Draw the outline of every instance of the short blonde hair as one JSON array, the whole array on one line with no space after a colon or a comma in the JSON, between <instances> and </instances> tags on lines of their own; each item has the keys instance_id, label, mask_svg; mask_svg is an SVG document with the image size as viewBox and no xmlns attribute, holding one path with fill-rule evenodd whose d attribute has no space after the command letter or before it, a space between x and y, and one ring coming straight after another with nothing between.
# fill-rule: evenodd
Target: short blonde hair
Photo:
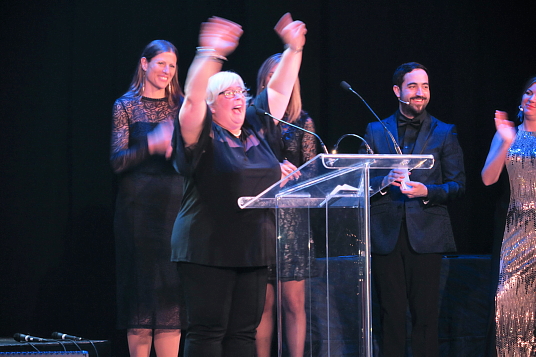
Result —
<instances>
[{"instance_id":1,"label":"short blonde hair","mask_svg":"<svg viewBox=\"0 0 536 357\"><path fill-rule=\"evenodd\" d=\"M210 77L208 83L206 91L206 101L208 105L212 105L215 101L217 97L220 93L228 88L233 86L237 86L243 88L247 90L243 81L241 77L237 73L229 71L222 71L217 73Z\"/></svg>"}]
</instances>

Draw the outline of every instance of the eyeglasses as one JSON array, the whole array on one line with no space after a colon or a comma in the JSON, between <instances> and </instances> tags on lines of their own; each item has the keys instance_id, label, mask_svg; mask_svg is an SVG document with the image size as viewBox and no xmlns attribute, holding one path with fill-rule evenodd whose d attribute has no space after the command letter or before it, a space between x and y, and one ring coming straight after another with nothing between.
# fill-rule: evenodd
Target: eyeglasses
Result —
<instances>
[{"instance_id":1,"label":"eyeglasses","mask_svg":"<svg viewBox=\"0 0 536 357\"><path fill-rule=\"evenodd\" d=\"M235 97L238 94L242 96L244 96L247 94L247 90L243 89L238 89L236 90L226 90L219 93L218 95L222 95L223 94L227 99L231 99Z\"/></svg>"}]
</instances>

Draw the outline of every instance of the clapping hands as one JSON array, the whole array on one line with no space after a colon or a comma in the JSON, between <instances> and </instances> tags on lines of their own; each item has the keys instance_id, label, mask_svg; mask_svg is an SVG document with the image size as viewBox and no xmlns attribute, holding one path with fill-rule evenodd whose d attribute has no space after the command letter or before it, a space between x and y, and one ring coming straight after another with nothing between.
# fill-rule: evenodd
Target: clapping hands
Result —
<instances>
[{"instance_id":1,"label":"clapping hands","mask_svg":"<svg viewBox=\"0 0 536 357\"><path fill-rule=\"evenodd\" d=\"M497 132L501 137L503 141L511 143L514 139L516 135L515 125L512 121L508 120L508 114L502 111L496 110L494 119Z\"/></svg>"},{"instance_id":2,"label":"clapping hands","mask_svg":"<svg viewBox=\"0 0 536 357\"><path fill-rule=\"evenodd\" d=\"M170 119L159 124L147 135L147 139L149 151L150 154L155 154L164 155L168 160L171 156L172 152L172 148L171 143L174 127L173 123Z\"/></svg>"}]
</instances>

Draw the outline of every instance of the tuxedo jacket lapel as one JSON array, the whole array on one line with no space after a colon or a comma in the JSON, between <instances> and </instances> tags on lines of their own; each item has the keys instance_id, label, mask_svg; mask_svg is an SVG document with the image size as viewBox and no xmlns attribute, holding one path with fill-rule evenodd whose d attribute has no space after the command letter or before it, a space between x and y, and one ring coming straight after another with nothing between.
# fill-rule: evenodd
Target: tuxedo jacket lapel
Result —
<instances>
[{"instance_id":1,"label":"tuxedo jacket lapel","mask_svg":"<svg viewBox=\"0 0 536 357\"><path fill-rule=\"evenodd\" d=\"M412 154L423 154L423 150L424 151L434 129L438 125L432 119L430 115L428 114L426 119L423 122L419 131L415 145ZM393 135L398 145L400 145L398 138L398 127L396 117L396 115L392 115L384 121L387 128ZM397 154L396 150L392 142L387 133L383 133L383 137L385 138L387 147L388 147L391 154Z\"/></svg>"},{"instance_id":2,"label":"tuxedo jacket lapel","mask_svg":"<svg viewBox=\"0 0 536 357\"><path fill-rule=\"evenodd\" d=\"M397 124L396 117L397 116L393 115L391 117L387 118L384 122L387 128L392 134L395 140L400 147L400 144L398 141L398 129ZM383 132L385 138L388 149L389 147L390 154L397 154L396 150L388 134L389 133Z\"/></svg>"},{"instance_id":3,"label":"tuxedo jacket lapel","mask_svg":"<svg viewBox=\"0 0 536 357\"><path fill-rule=\"evenodd\" d=\"M437 125L432 119L429 113L425 119L424 119L418 134L416 142L412 153L417 155L424 154L428 142L431 138L432 133Z\"/></svg>"}]
</instances>

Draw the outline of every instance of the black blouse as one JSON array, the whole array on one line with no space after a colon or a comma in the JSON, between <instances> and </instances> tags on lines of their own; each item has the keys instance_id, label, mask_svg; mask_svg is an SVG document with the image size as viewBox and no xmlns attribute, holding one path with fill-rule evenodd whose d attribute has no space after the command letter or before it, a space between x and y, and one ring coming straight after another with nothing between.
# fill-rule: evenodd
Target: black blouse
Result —
<instances>
[{"instance_id":1,"label":"black blouse","mask_svg":"<svg viewBox=\"0 0 536 357\"><path fill-rule=\"evenodd\" d=\"M180 126L176 124L174 164L178 171L185 176L185 191L181 209L176 220L172 236L172 261L193 263L205 265L229 267L264 266L273 263L274 258L275 220L272 209L239 209L237 199L243 196L255 196L280 179L281 172L279 164L265 139L264 119L256 113L254 108L250 108L247 112L241 135L238 139L226 130L213 122L211 112L207 109L204 125L198 143L185 149L180 133ZM254 101L258 107L268 111L267 96L265 92Z\"/></svg>"}]
</instances>

